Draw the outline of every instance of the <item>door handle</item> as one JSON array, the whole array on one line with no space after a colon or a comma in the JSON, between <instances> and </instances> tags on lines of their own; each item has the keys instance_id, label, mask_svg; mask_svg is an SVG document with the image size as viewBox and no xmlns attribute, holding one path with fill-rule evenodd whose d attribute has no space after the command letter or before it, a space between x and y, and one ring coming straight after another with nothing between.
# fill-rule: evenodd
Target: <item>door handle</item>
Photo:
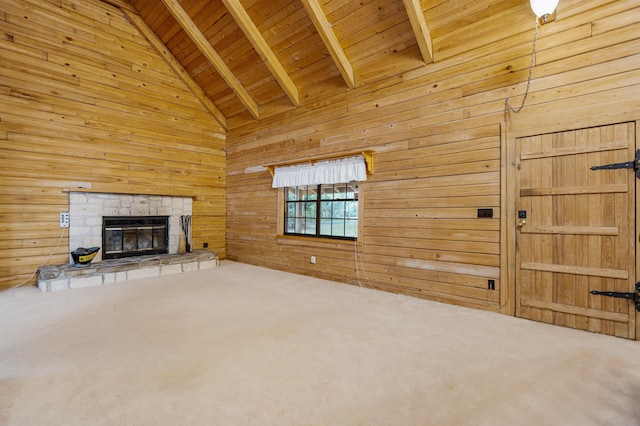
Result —
<instances>
[{"instance_id":1,"label":"door handle","mask_svg":"<svg viewBox=\"0 0 640 426\"><path fill-rule=\"evenodd\" d=\"M527 224L525 223L527 223L525 219L520 219L518 222L517 226L520 228L521 228Z\"/></svg>"}]
</instances>

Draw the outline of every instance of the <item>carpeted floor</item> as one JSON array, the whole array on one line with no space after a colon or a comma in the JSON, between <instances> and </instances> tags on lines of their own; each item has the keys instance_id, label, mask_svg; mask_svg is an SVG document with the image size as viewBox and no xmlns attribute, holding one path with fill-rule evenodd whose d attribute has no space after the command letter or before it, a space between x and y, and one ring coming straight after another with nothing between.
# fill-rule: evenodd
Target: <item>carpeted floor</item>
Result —
<instances>
[{"instance_id":1,"label":"carpeted floor","mask_svg":"<svg viewBox=\"0 0 640 426\"><path fill-rule=\"evenodd\" d=\"M0 425L529 425L640 425L640 343L568 329L231 262L224 260L219 268L151 279L43 294L30 287L0 293Z\"/></svg>"}]
</instances>

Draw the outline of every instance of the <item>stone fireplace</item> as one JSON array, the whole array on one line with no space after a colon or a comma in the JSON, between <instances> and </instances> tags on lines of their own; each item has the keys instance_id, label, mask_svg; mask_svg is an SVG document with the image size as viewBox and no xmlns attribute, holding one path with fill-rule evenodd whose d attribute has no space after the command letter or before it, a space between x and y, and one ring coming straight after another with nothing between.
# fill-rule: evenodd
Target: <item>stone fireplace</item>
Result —
<instances>
[{"instance_id":1,"label":"stone fireplace","mask_svg":"<svg viewBox=\"0 0 640 426\"><path fill-rule=\"evenodd\" d=\"M177 254L182 229L180 217L192 215L192 197L109 194L78 192L71 192L70 197L70 210L69 245L70 251L82 247L98 247L102 248L89 266L77 268L72 262L64 265L39 267L38 288L43 292L112 284L142 278L163 276L206 269L218 266L218 254L202 250L197 250L184 254ZM133 250L134 244L136 249L141 249L139 255L103 259L102 252L113 252ZM114 231L109 242L109 236L103 237L103 232L107 227ZM161 243L165 245L165 249L154 251ZM108 250L103 245L103 240L107 240ZM135 238L133 233L132 228L135 228Z\"/></svg>"},{"instance_id":2,"label":"stone fireplace","mask_svg":"<svg viewBox=\"0 0 640 426\"><path fill-rule=\"evenodd\" d=\"M192 216L192 197L182 197L147 195L109 194L78 192L70 192L70 210L69 245L70 250L74 250L79 247L102 247L95 258L94 263L103 260L103 224L104 218L111 217L127 218L125 217L147 218L167 216L168 222L166 250L169 254L177 253L181 230L180 221L180 216Z\"/></svg>"}]
</instances>

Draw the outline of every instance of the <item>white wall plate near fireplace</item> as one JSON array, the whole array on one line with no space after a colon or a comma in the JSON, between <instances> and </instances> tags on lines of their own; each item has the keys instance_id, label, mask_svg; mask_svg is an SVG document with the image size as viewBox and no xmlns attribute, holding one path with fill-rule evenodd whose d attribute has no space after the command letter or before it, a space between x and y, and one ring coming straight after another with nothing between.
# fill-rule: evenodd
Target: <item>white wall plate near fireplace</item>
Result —
<instances>
[{"instance_id":1,"label":"white wall plate near fireplace","mask_svg":"<svg viewBox=\"0 0 640 426\"><path fill-rule=\"evenodd\" d=\"M68 228L69 226L69 212L60 212L60 227L63 228Z\"/></svg>"}]
</instances>

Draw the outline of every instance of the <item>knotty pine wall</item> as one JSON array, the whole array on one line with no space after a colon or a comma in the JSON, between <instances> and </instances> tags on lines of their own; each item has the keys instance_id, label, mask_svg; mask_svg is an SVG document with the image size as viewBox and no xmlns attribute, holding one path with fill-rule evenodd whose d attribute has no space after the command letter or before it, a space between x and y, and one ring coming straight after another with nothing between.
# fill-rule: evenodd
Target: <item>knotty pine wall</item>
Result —
<instances>
[{"instance_id":1,"label":"knotty pine wall","mask_svg":"<svg viewBox=\"0 0 640 426\"><path fill-rule=\"evenodd\" d=\"M193 196L193 247L200 248L207 241L210 249L225 257L225 132L138 32L117 9L96 0L1 0L0 13L0 288L10 287L29 279L33 272L55 249L62 231L59 227L59 212L69 211L69 190L78 187L97 192ZM68 263L68 240L66 235L49 264Z\"/></svg>"},{"instance_id":2,"label":"knotty pine wall","mask_svg":"<svg viewBox=\"0 0 640 426\"><path fill-rule=\"evenodd\" d=\"M524 0L520 12L531 14L528 22L490 17L460 25L454 33L432 28L435 63L409 70L396 70L390 62L373 69L357 70L360 87L350 92L327 89L321 98L309 99L295 111L258 121L231 120L228 132L227 181L227 256L232 259L273 268L483 309L512 313L512 263L514 207L511 177L513 169L507 159L516 137L640 119L640 12L637 1L561 0L556 21L539 28L537 60L526 106L519 114L505 115L505 99L511 97L512 106L519 107L526 84L535 20ZM277 238L278 190L271 188L271 175L256 166L365 150L375 150L375 173L361 187L364 200L363 234L359 238L359 244L315 243L308 240ZM493 208L494 219L476 219L477 208ZM495 290L488 290L488 280L495 280ZM312 255L317 257L316 265L309 262Z\"/></svg>"}]
</instances>

